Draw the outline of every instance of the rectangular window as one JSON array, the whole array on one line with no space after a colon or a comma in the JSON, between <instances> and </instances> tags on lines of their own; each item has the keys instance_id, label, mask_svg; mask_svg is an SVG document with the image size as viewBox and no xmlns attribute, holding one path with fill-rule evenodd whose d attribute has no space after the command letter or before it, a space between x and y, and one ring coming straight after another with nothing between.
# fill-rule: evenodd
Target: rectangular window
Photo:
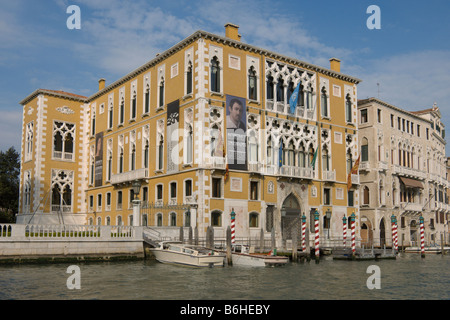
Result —
<instances>
[{"instance_id":1,"label":"rectangular window","mask_svg":"<svg viewBox=\"0 0 450 320\"><path fill-rule=\"evenodd\" d=\"M122 210L123 199L122 192L123 191L118 191L117 196L117 210Z\"/></svg>"},{"instance_id":2,"label":"rectangular window","mask_svg":"<svg viewBox=\"0 0 450 320\"><path fill-rule=\"evenodd\" d=\"M381 123L381 109L377 109L377 117L378 123Z\"/></svg>"},{"instance_id":3,"label":"rectangular window","mask_svg":"<svg viewBox=\"0 0 450 320\"><path fill-rule=\"evenodd\" d=\"M90 209L92 210L94 206L94 197L95 196L91 195L89 197L89 209Z\"/></svg>"},{"instance_id":4,"label":"rectangular window","mask_svg":"<svg viewBox=\"0 0 450 320\"><path fill-rule=\"evenodd\" d=\"M157 195L157 200L162 201L163 199L163 186L164 185L161 184L157 185L157 192L156 197Z\"/></svg>"},{"instance_id":5,"label":"rectangular window","mask_svg":"<svg viewBox=\"0 0 450 320\"><path fill-rule=\"evenodd\" d=\"M250 184L250 200L258 200L258 181L251 181Z\"/></svg>"},{"instance_id":6,"label":"rectangular window","mask_svg":"<svg viewBox=\"0 0 450 320\"><path fill-rule=\"evenodd\" d=\"M111 211L111 192L107 192L106 195L106 205L105 210L109 211L110 209Z\"/></svg>"},{"instance_id":7,"label":"rectangular window","mask_svg":"<svg viewBox=\"0 0 450 320\"><path fill-rule=\"evenodd\" d=\"M102 210L102 194L98 194L97 197L97 210L100 211Z\"/></svg>"},{"instance_id":8,"label":"rectangular window","mask_svg":"<svg viewBox=\"0 0 450 320\"><path fill-rule=\"evenodd\" d=\"M361 123L367 123L368 121L368 114L367 109L364 109L360 111L361 119Z\"/></svg>"},{"instance_id":9,"label":"rectangular window","mask_svg":"<svg viewBox=\"0 0 450 320\"><path fill-rule=\"evenodd\" d=\"M391 122L391 127L394 128L394 115L391 114L390 116Z\"/></svg>"},{"instance_id":10,"label":"rectangular window","mask_svg":"<svg viewBox=\"0 0 450 320\"><path fill-rule=\"evenodd\" d=\"M349 207L353 207L354 205L354 191L348 191L348 205Z\"/></svg>"},{"instance_id":11,"label":"rectangular window","mask_svg":"<svg viewBox=\"0 0 450 320\"><path fill-rule=\"evenodd\" d=\"M330 205L331 203L331 190L328 188L324 188L324 205Z\"/></svg>"},{"instance_id":12,"label":"rectangular window","mask_svg":"<svg viewBox=\"0 0 450 320\"><path fill-rule=\"evenodd\" d=\"M221 178L212 178L212 197L216 198L220 198L221 196Z\"/></svg>"},{"instance_id":13,"label":"rectangular window","mask_svg":"<svg viewBox=\"0 0 450 320\"><path fill-rule=\"evenodd\" d=\"M185 183L185 196L192 196L192 180L186 180Z\"/></svg>"},{"instance_id":14,"label":"rectangular window","mask_svg":"<svg viewBox=\"0 0 450 320\"><path fill-rule=\"evenodd\" d=\"M177 195L177 186L176 182L171 182L170 185L170 198L172 199L176 199Z\"/></svg>"}]
</instances>

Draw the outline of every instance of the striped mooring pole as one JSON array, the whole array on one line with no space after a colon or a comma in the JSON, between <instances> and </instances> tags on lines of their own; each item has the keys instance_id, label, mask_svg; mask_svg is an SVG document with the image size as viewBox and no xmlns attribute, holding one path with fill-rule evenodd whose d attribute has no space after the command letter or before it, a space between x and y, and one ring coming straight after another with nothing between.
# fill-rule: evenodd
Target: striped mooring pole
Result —
<instances>
[{"instance_id":1,"label":"striped mooring pole","mask_svg":"<svg viewBox=\"0 0 450 320\"><path fill-rule=\"evenodd\" d=\"M392 248L397 251L397 247L396 245L397 241L396 239L397 235L396 222L396 218L394 214L392 214L391 219L392 238Z\"/></svg>"},{"instance_id":2,"label":"striped mooring pole","mask_svg":"<svg viewBox=\"0 0 450 320\"><path fill-rule=\"evenodd\" d=\"M317 264L319 261L320 256L319 239L319 212L316 210L315 214L314 212L315 228L315 258Z\"/></svg>"},{"instance_id":3,"label":"striped mooring pole","mask_svg":"<svg viewBox=\"0 0 450 320\"><path fill-rule=\"evenodd\" d=\"M301 232L302 238L302 252L306 252L306 217L303 213L301 220L302 218L302 234Z\"/></svg>"},{"instance_id":4,"label":"striped mooring pole","mask_svg":"<svg viewBox=\"0 0 450 320\"><path fill-rule=\"evenodd\" d=\"M394 226L395 242L395 251L398 252L398 228L397 219L395 218Z\"/></svg>"},{"instance_id":5,"label":"striped mooring pole","mask_svg":"<svg viewBox=\"0 0 450 320\"><path fill-rule=\"evenodd\" d=\"M342 218L343 222L343 244L344 248L346 246L347 230L347 219L344 214L343 220Z\"/></svg>"},{"instance_id":6,"label":"striped mooring pole","mask_svg":"<svg viewBox=\"0 0 450 320\"><path fill-rule=\"evenodd\" d=\"M420 227L421 245L421 257L424 258L425 258L425 254L424 237L424 220L423 216L420 216L419 220L420 222Z\"/></svg>"},{"instance_id":7,"label":"striped mooring pole","mask_svg":"<svg viewBox=\"0 0 450 320\"><path fill-rule=\"evenodd\" d=\"M233 246L235 243L235 217L236 215L234 211L234 208L232 208L231 215L231 242Z\"/></svg>"},{"instance_id":8,"label":"striped mooring pole","mask_svg":"<svg viewBox=\"0 0 450 320\"><path fill-rule=\"evenodd\" d=\"M356 218L354 212L353 212L350 218L351 218L351 229L352 253L352 257L354 258L356 253L355 236L355 225L356 227L355 218Z\"/></svg>"}]
</instances>

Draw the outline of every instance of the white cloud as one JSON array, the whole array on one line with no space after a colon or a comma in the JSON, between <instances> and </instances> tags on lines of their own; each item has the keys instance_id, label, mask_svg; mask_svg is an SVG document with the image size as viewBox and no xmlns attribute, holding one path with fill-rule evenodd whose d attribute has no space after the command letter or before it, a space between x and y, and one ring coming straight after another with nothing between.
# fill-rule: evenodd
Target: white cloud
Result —
<instances>
[{"instance_id":1,"label":"white cloud","mask_svg":"<svg viewBox=\"0 0 450 320\"><path fill-rule=\"evenodd\" d=\"M380 99L404 109L413 111L431 107L435 101L442 108L450 110L448 103L450 100L450 59L450 51L444 51L431 50L427 51L414 52L388 57L390 58L374 60L368 64L362 72L361 76L364 82L359 85L359 94L360 98L366 98L370 96L378 97L377 84L380 83Z\"/></svg>"}]
</instances>

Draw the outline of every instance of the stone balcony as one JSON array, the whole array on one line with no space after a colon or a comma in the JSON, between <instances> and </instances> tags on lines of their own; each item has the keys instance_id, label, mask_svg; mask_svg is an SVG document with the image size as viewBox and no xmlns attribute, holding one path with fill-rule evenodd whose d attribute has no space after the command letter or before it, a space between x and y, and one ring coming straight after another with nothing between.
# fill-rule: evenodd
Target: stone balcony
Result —
<instances>
[{"instance_id":1,"label":"stone balcony","mask_svg":"<svg viewBox=\"0 0 450 320\"><path fill-rule=\"evenodd\" d=\"M122 173L112 175L111 180L111 184L115 185L116 184L121 184L130 183L135 180L147 179L149 177L148 172L149 172L147 168L141 168L143 169L139 169Z\"/></svg>"}]
</instances>

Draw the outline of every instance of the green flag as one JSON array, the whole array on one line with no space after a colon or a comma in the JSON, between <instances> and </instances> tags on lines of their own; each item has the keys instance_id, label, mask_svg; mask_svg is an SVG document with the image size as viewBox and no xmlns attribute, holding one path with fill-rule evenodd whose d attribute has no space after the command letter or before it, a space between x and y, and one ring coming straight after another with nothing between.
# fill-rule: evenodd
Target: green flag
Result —
<instances>
[{"instance_id":1,"label":"green flag","mask_svg":"<svg viewBox=\"0 0 450 320\"><path fill-rule=\"evenodd\" d=\"M311 162L311 166L313 169L314 171L315 169L315 163L316 161L318 148L317 148L314 154L313 158Z\"/></svg>"}]
</instances>

